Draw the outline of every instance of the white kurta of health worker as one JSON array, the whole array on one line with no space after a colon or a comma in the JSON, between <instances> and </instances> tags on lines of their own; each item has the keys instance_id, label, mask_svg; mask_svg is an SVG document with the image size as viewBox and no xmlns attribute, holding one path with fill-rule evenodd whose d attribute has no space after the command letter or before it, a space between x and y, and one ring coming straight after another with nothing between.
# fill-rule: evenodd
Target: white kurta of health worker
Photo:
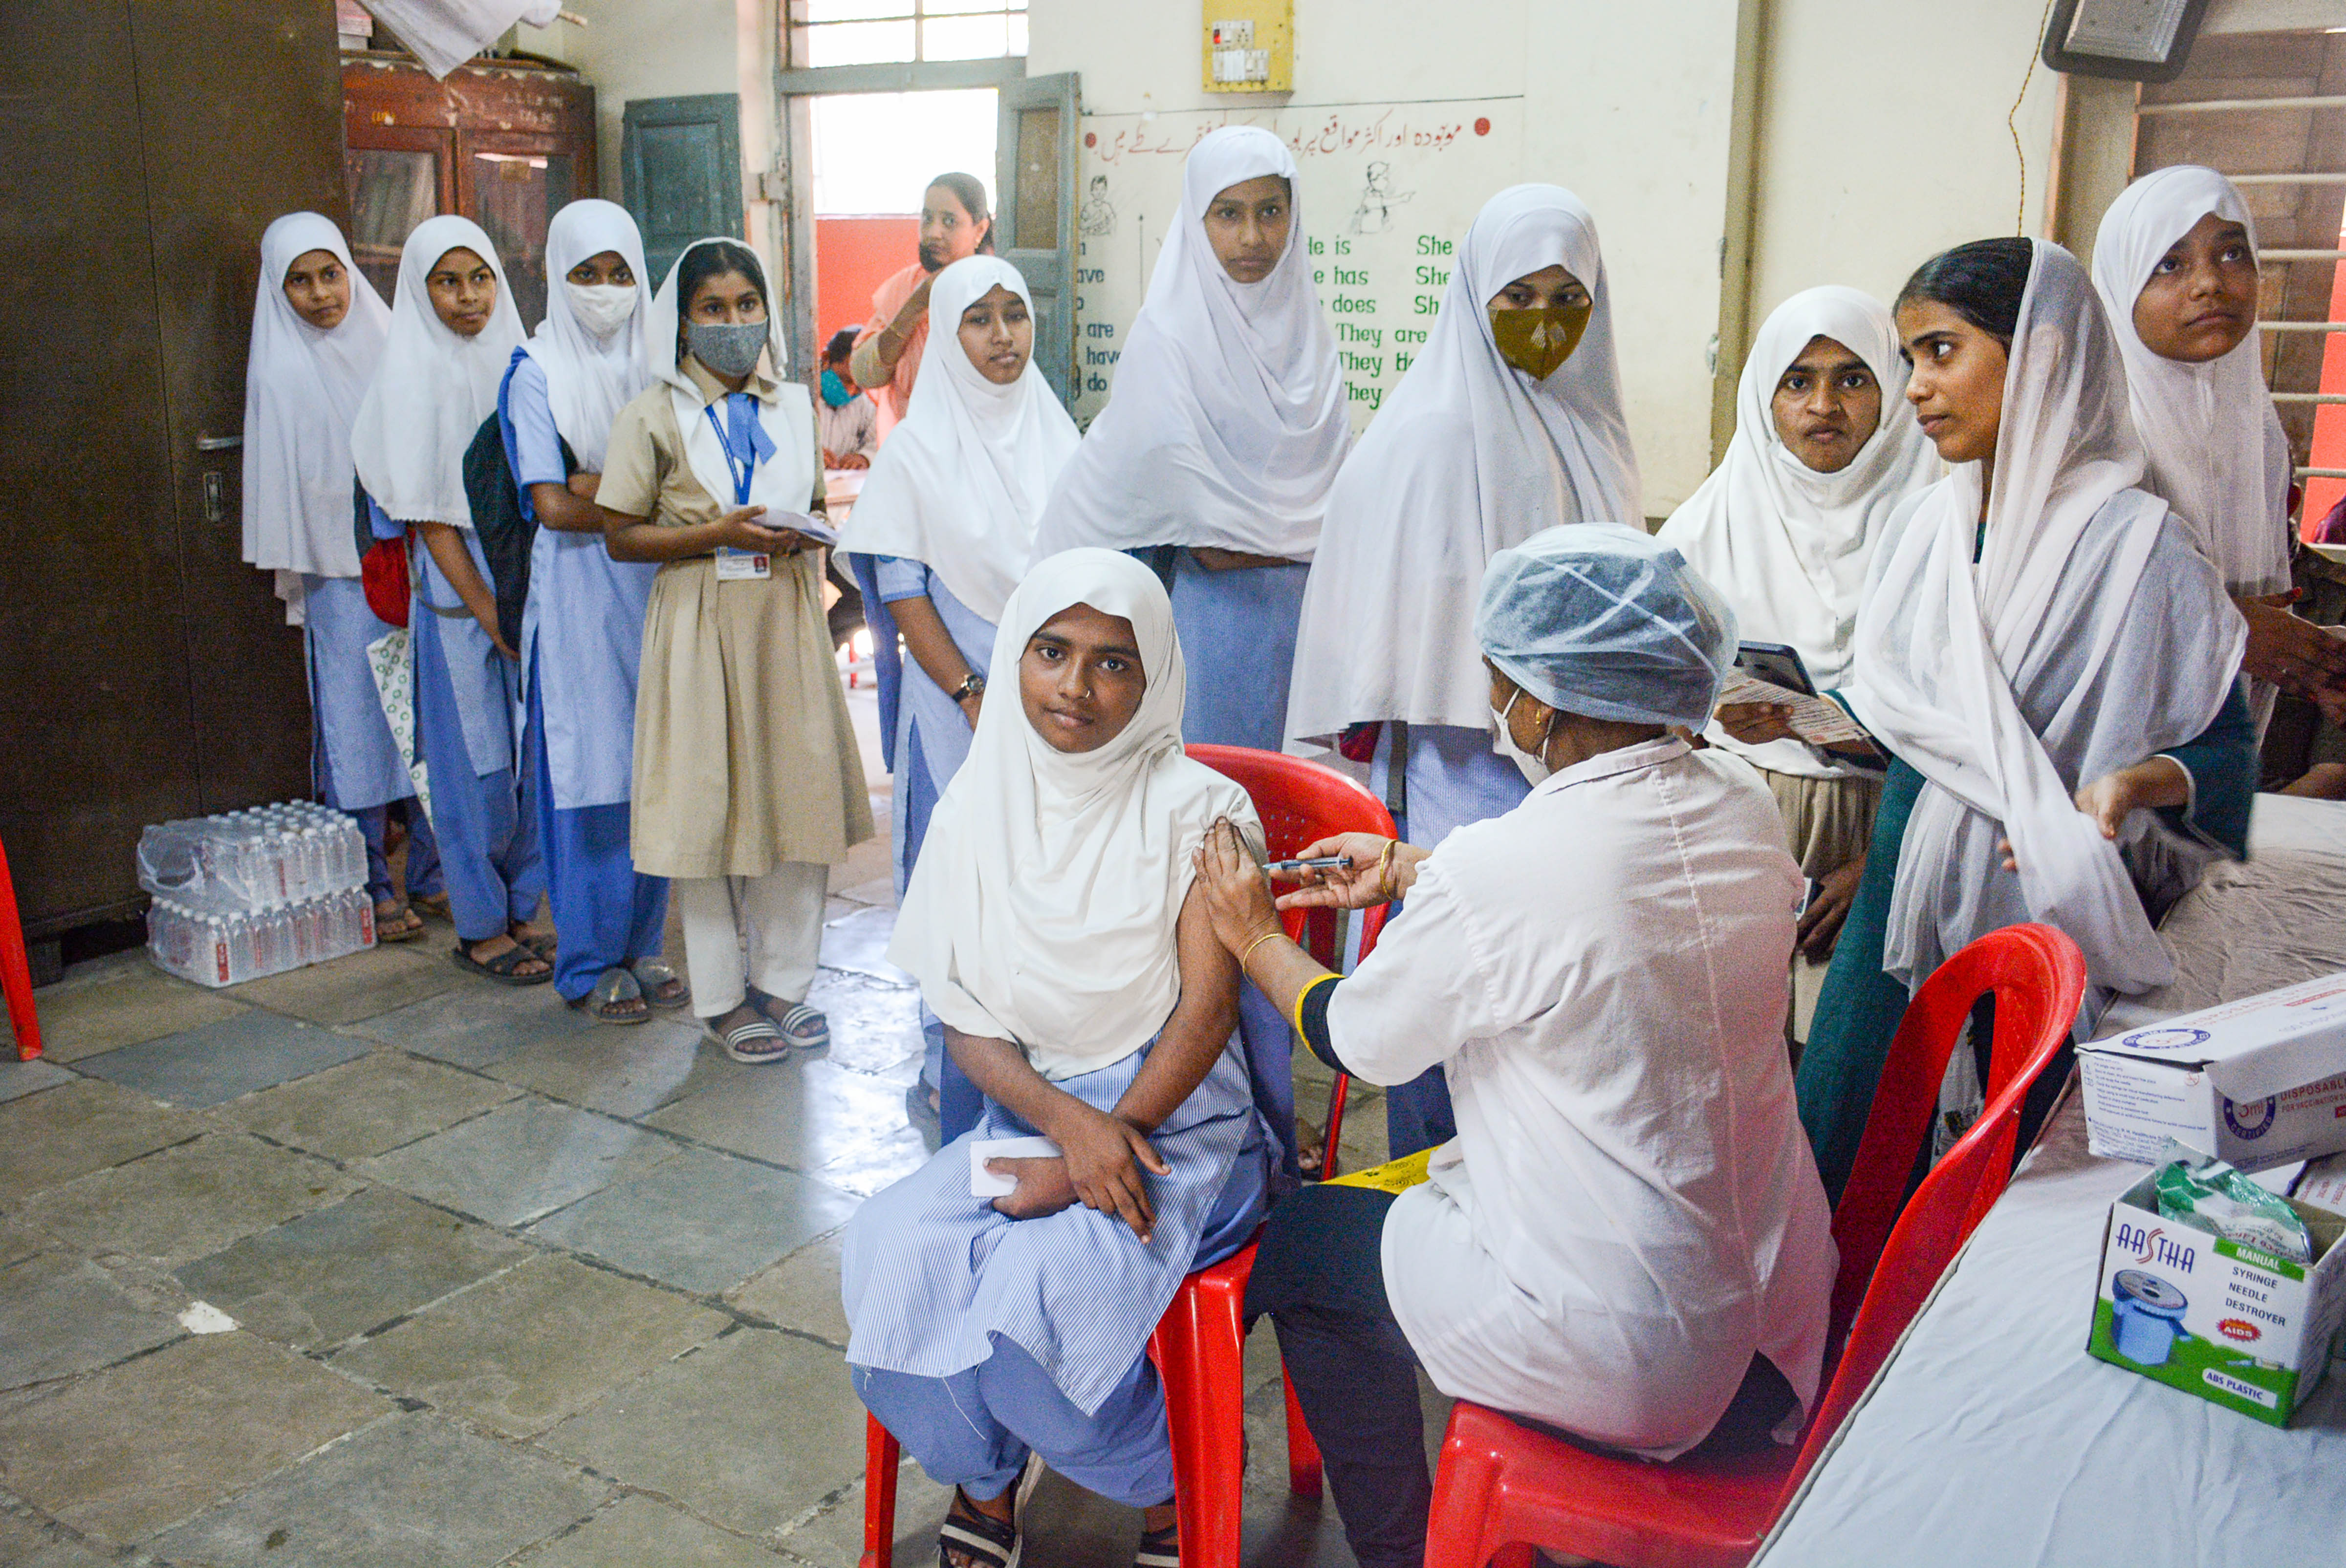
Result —
<instances>
[{"instance_id":1,"label":"white kurta of health worker","mask_svg":"<svg viewBox=\"0 0 2346 1568\"><path fill-rule=\"evenodd\" d=\"M1800 874L1785 850L1775 802L1749 763L1668 736L1592 757L1542 779L1520 808L1454 831L1420 868L1403 914L1328 1004L1328 1035L1347 1066L1375 1084L1402 1084L1438 1062L1447 1073L1459 1135L1434 1152L1429 1180L1398 1197L1381 1233L1384 1282L1396 1321L1441 1390L1659 1458L1700 1441L1729 1405L1756 1352L1776 1364L1805 1407L1817 1390L1836 1257L1826 1202L1796 1110L1781 1032ZM1692 728L1706 720L1736 644L1732 612L1675 552L1628 530L1555 527L1493 557L1476 615L1476 638L1495 667L1542 703L1596 718Z\"/></svg>"}]
</instances>

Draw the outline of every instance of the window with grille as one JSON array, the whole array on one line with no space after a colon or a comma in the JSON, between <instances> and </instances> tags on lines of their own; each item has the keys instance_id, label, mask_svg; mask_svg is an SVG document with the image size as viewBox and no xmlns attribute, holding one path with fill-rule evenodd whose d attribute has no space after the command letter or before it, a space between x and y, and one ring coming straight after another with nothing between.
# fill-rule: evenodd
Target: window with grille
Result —
<instances>
[{"instance_id":1,"label":"window with grille","mask_svg":"<svg viewBox=\"0 0 2346 1568\"><path fill-rule=\"evenodd\" d=\"M967 60L1025 56L1027 52L1027 0L790 0L790 65L801 68L859 65Z\"/></svg>"},{"instance_id":2,"label":"window with grille","mask_svg":"<svg viewBox=\"0 0 2346 1568\"><path fill-rule=\"evenodd\" d=\"M2316 522L2346 496L2346 33L2310 31L2202 36L2184 74L2173 83L2144 86L2137 109L2135 175L2187 162L2225 172L2242 191L2258 228L2265 368L2306 494L2301 519Z\"/></svg>"}]
</instances>

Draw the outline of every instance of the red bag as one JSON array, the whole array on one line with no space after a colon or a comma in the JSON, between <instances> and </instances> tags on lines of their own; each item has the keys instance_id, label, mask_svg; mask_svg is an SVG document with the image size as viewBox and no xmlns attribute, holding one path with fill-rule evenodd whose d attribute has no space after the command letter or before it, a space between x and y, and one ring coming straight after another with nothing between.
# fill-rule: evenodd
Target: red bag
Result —
<instances>
[{"instance_id":1,"label":"red bag","mask_svg":"<svg viewBox=\"0 0 2346 1568\"><path fill-rule=\"evenodd\" d=\"M366 602L378 619L395 627L408 626L411 592L407 540L403 537L377 540L362 557L362 580Z\"/></svg>"},{"instance_id":2,"label":"red bag","mask_svg":"<svg viewBox=\"0 0 2346 1568\"><path fill-rule=\"evenodd\" d=\"M1356 763L1372 762L1381 737L1382 726L1382 721L1367 721L1348 727L1341 735L1337 749L1346 759Z\"/></svg>"}]
</instances>

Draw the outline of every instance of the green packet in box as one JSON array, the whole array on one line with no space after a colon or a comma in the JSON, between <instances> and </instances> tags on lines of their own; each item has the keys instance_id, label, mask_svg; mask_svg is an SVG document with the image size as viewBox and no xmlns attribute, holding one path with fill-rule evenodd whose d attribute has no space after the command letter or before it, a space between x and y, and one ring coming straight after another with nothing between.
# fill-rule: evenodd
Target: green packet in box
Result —
<instances>
[{"instance_id":1,"label":"green packet in box","mask_svg":"<svg viewBox=\"0 0 2346 1568\"><path fill-rule=\"evenodd\" d=\"M2113 1203L2107 1221L2088 1349L2092 1356L2275 1426L2285 1424L2320 1384L2346 1313L2346 1217L2284 1198L2310 1237L2311 1264L2300 1264L2160 1213L2159 1169L2147 1172Z\"/></svg>"}]
</instances>

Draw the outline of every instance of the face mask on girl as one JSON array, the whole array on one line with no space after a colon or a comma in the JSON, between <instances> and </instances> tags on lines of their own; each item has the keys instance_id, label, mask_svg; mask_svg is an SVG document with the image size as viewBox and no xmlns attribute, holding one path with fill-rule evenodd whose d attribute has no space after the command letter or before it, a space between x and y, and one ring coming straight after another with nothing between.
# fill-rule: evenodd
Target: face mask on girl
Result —
<instances>
[{"instance_id":1,"label":"face mask on girl","mask_svg":"<svg viewBox=\"0 0 2346 1568\"><path fill-rule=\"evenodd\" d=\"M1491 710L1495 725L1494 750L1515 764L1529 784L1535 787L1550 776L1553 770L1541 758L1525 750L1514 739L1507 718L1514 703L1522 694L1520 687L1509 696L1505 708L1494 708ZM1553 730L1554 716L1552 712L1549 728ZM1543 751L1546 742L1543 738Z\"/></svg>"},{"instance_id":2,"label":"face mask on girl","mask_svg":"<svg viewBox=\"0 0 2346 1568\"><path fill-rule=\"evenodd\" d=\"M584 331L597 340L607 339L630 319L638 304L638 289L632 286L578 284L566 280L565 285L575 317Z\"/></svg>"},{"instance_id":3,"label":"face mask on girl","mask_svg":"<svg viewBox=\"0 0 2346 1568\"><path fill-rule=\"evenodd\" d=\"M687 347L714 373L727 378L745 376L753 371L770 331L767 322L727 323L694 321L687 325Z\"/></svg>"}]
</instances>

